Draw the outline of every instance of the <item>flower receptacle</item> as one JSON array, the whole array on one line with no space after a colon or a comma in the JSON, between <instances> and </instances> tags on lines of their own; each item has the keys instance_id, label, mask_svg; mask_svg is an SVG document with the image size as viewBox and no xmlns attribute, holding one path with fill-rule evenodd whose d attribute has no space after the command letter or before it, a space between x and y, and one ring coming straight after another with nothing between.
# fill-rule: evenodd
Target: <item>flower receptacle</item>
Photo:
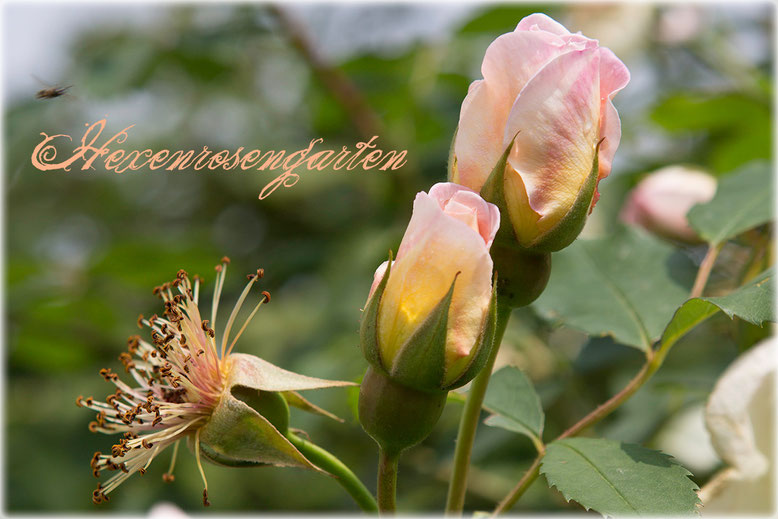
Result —
<instances>
[{"instance_id":1,"label":"flower receptacle","mask_svg":"<svg viewBox=\"0 0 778 519\"><path fill-rule=\"evenodd\" d=\"M360 390L358 410L360 422L365 430L388 455L397 456L404 450L420 442L428 436L440 417L445 404L447 392L443 391L431 392L420 391L398 383L370 365L363 379Z\"/></svg>"}]
</instances>

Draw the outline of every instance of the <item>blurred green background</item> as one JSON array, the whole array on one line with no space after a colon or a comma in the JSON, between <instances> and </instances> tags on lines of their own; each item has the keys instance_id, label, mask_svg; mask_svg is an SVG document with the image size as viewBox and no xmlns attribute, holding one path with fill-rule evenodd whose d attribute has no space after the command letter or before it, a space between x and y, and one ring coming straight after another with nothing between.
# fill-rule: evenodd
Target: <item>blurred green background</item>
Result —
<instances>
[{"instance_id":1,"label":"blurred green background","mask_svg":"<svg viewBox=\"0 0 778 519\"><path fill-rule=\"evenodd\" d=\"M92 413L73 404L78 394L103 396L112 389L97 374L102 367L117 369L127 336L137 333L135 317L163 310L150 290L183 268L206 278L205 300L209 302L216 261L225 254L232 259L222 301L226 308L236 299L248 273L264 267L263 288L274 294L239 342L235 350L258 355L285 368L319 377L358 380L366 366L357 345L358 322L376 266L400 244L415 193L445 178L448 147L469 82L480 77L479 66L487 45L498 35L512 30L524 15L541 11L611 48L630 68L633 82L614 99L622 118L623 136L611 176L600 185L602 197L584 235L603 235L613 228L627 191L647 172L671 163L693 163L721 176L750 161L771 158L772 4L591 4L336 5L291 6L283 11L264 5L4 5L6 267L5 508L12 512L144 512L162 500L199 513L202 486L192 455L180 455L174 484L161 482L170 454L159 456L145 477L132 476L100 509L89 500L95 483L88 464L93 451L109 449L113 438L87 432ZM101 171L41 172L31 167L30 156L42 132L81 135L85 124L107 116L109 132L134 124L126 149L252 148L297 150L318 136L335 149L379 134L379 147L408 150L408 164L399 171L305 172L297 185L256 200L272 173L138 171L118 174ZM641 355L606 338L589 341L574 329L552 329L528 308L511 321L499 362L518 364L535 381L547 412L547 436L552 438L618 389L640 365ZM603 435L659 448L679 413L695 412L724 368L738 353L738 344L751 344L768 332L717 316L678 346L657 378L597 430ZM349 497L329 478L295 469L232 469L206 465L213 511L356 511ZM400 464L399 505L403 510L440 511L444 502L460 406L452 401L430 439L408 452ZM511 488L535 455L529 440L496 428L481 427L476 441L467 509L488 510ZM293 411L292 424L344 460L374 490L376 450L353 416L354 391L332 389L308 394L312 400L346 419L345 425ZM579 511L541 481L534 485L515 511ZM64 12L84 22L72 25L68 38L48 39L42 24ZM44 101L33 99L40 86L28 78L33 74L53 84L72 85L70 96ZM702 452L697 464L681 458L703 484L718 466L712 454ZM54 58L40 61L12 35L26 34L44 46L37 51ZM685 250L699 262L701 250Z\"/></svg>"}]
</instances>

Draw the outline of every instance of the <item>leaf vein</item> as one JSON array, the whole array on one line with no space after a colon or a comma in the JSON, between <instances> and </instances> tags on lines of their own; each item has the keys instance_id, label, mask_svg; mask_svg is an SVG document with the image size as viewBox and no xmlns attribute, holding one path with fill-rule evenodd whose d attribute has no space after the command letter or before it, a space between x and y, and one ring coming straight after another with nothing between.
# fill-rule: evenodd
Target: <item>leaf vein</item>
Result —
<instances>
[{"instance_id":1,"label":"leaf vein","mask_svg":"<svg viewBox=\"0 0 778 519\"><path fill-rule=\"evenodd\" d=\"M600 471L594 463L590 460L580 451L574 447L568 444L564 443L558 443L571 450L580 456L584 461L588 463L591 467L613 490L638 516L640 513L615 486L611 482L605 475L604 473Z\"/></svg>"},{"instance_id":2,"label":"leaf vein","mask_svg":"<svg viewBox=\"0 0 778 519\"><path fill-rule=\"evenodd\" d=\"M751 200L751 202L740 207L732 216L716 236L710 240L712 245L716 246L727 240L728 237L734 228L736 228L743 214L747 214L752 208L769 200L769 196L772 196L772 192L768 190L762 192L762 196Z\"/></svg>"},{"instance_id":3,"label":"leaf vein","mask_svg":"<svg viewBox=\"0 0 778 519\"><path fill-rule=\"evenodd\" d=\"M635 307L618 285L613 282L600 267L595 260L590 254L588 249L583 247L584 255L591 265L593 269L604 281L604 285L609 288L614 295L622 304L636 325L639 334L643 343L644 350L648 351L651 347L651 341L647 330Z\"/></svg>"}]
</instances>

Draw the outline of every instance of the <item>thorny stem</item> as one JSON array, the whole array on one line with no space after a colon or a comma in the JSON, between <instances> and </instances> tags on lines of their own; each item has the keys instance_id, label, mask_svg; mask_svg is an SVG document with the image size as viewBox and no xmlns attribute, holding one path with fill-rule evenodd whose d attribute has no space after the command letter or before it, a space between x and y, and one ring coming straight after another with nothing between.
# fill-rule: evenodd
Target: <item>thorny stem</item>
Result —
<instances>
[{"instance_id":1,"label":"thorny stem","mask_svg":"<svg viewBox=\"0 0 778 519\"><path fill-rule=\"evenodd\" d=\"M379 510L381 514L394 514L396 511L396 488L398 464L398 454L388 454L384 449L379 449L379 460L377 490L377 497Z\"/></svg>"},{"instance_id":2,"label":"thorny stem","mask_svg":"<svg viewBox=\"0 0 778 519\"><path fill-rule=\"evenodd\" d=\"M463 509L471 454L482 405L498 352L501 343L511 314L511 308L498 302L497 319L494 340L490 354L485 366L472 382L461 418L457 438L453 469L449 486L446 510L446 515L460 515Z\"/></svg>"},{"instance_id":3,"label":"thorny stem","mask_svg":"<svg viewBox=\"0 0 778 519\"><path fill-rule=\"evenodd\" d=\"M723 245L724 244L711 244L698 270L690 296L691 298L700 297L703 292L715 262Z\"/></svg>"},{"instance_id":4,"label":"thorny stem","mask_svg":"<svg viewBox=\"0 0 778 519\"><path fill-rule=\"evenodd\" d=\"M287 438L310 462L329 473L350 495L363 511L374 513L378 511L378 506L372 495L364 485L345 464L332 454L320 447L288 431Z\"/></svg>"}]
</instances>

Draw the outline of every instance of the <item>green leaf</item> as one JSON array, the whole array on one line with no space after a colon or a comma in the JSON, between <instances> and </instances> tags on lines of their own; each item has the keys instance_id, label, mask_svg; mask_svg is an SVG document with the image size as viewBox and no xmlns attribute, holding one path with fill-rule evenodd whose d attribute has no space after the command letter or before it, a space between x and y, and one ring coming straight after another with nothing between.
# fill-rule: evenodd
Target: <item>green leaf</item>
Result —
<instances>
[{"instance_id":1,"label":"green leaf","mask_svg":"<svg viewBox=\"0 0 778 519\"><path fill-rule=\"evenodd\" d=\"M592 509L606 516L641 515L671 516L695 513L699 500L695 491L698 487L689 477L690 473L666 454L636 445L601 439L579 438L569 438L554 442L548 445L540 470L545 476L550 486L555 486L568 501L574 500L588 510Z\"/></svg>"},{"instance_id":2,"label":"green leaf","mask_svg":"<svg viewBox=\"0 0 778 519\"><path fill-rule=\"evenodd\" d=\"M721 178L715 197L708 203L697 205L690 210L687 216L690 224L699 234L704 239L712 245L717 245L749 229L770 221L772 217L772 171L769 163L757 162L742 168L737 172Z\"/></svg>"},{"instance_id":3,"label":"green leaf","mask_svg":"<svg viewBox=\"0 0 778 519\"><path fill-rule=\"evenodd\" d=\"M533 440L541 438L544 425L544 415L539 397L530 381L519 368L507 366L494 373L491 378L484 401L483 407L494 414L484 422L488 425L505 429L529 436Z\"/></svg>"},{"instance_id":4,"label":"green leaf","mask_svg":"<svg viewBox=\"0 0 778 519\"><path fill-rule=\"evenodd\" d=\"M722 311L732 318L736 316L755 325L761 326L766 322L776 322L775 311L773 304L774 296L774 285L773 280L774 268L770 268L747 284L724 296L699 298L690 299L677 310L662 336L662 344L671 346L693 328L717 312Z\"/></svg>"},{"instance_id":5,"label":"green leaf","mask_svg":"<svg viewBox=\"0 0 778 519\"><path fill-rule=\"evenodd\" d=\"M770 118L769 107L744 95L733 94L714 96L684 93L667 97L658 104L651 115L652 119L670 132L677 133L692 131L728 131L745 128L761 120Z\"/></svg>"},{"instance_id":6,"label":"green leaf","mask_svg":"<svg viewBox=\"0 0 778 519\"><path fill-rule=\"evenodd\" d=\"M646 351L661 334L676 309L687 297L693 273L690 262L676 253L672 247L637 229L621 228L613 235L599 240L578 240L566 249L554 255L551 278L545 291L534 305L544 317L561 320L565 324L595 336L610 335L618 342Z\"/></svg>"}]
</instances>

